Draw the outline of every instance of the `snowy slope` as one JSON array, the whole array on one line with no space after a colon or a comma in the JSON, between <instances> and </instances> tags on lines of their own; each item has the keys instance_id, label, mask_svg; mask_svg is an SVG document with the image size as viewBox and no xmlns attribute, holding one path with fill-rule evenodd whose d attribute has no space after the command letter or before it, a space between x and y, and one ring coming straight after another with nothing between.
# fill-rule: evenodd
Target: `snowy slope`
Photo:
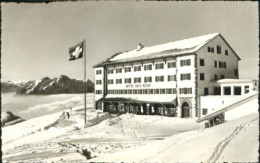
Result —
<instances>
[{"instance_id":1,"label":"snowy slope","mask_svg":"<svg viewBox=\"0 0 260 163\"><path fill-rule=\"evenodd\" d=\"M192 162L196 162L201 161L206 162L227 161L232 162L236 161L245 162L258 162L258 134L259 136L258 125L259 121L258 108L255 102L249 102L247 107L254 107L255 112L232 121L207 129L180 133L161 141L150 143L144 146L125 150L109 155L90 160L93 161L100 161L105 160L109 162L116 162L120 161L131 162L185 162L183 161Z\"/></svg>"}]
</instances>

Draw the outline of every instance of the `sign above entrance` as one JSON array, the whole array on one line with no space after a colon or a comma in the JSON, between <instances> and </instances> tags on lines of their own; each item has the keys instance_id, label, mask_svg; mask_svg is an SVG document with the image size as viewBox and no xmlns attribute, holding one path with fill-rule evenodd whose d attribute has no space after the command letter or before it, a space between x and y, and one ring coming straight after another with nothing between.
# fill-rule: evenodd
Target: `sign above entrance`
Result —
<instances>
[{"instance_id":1,"label":"sign above entrance","mask_svg":"<svg viewBox=\"0 0 260 163\"><path fill-rule=\"evenodd\" d=\"M127 83L126 88L147 88L151 87L151 84L128 84Z\"/></svg>"}]
</instances>

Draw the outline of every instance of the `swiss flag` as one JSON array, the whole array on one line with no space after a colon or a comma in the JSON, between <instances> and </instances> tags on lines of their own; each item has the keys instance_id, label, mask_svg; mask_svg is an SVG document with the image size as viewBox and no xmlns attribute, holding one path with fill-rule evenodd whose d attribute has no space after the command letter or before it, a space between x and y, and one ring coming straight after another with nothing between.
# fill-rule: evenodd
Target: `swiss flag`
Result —
<instances>
[{"instance_id":1,"label":"swiss flag","mask_svg":"<svg viewBox=\"0 0 260 163\"><path fill-rule=\"evenodd\" d=\"M72 61L83 57L83 47L84 41L83 41L78 44L70 48L69 49L69 53L70 57L69 61Z\"/></svg>"}]
</instances>

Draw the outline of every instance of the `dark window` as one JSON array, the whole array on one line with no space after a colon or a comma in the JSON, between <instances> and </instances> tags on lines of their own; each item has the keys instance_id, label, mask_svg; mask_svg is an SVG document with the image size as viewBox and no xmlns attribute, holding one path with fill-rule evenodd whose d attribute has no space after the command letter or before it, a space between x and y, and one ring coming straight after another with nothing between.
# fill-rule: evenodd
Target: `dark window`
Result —
<instances>
[{"instance_id":1,"label":"dark window","mask_svg":"<svg viewBox=\"0 0 260 163\"><path fill-rule=\"evenodd\" d=\"M96 90L96 94L102 94L102 90Z\"/></svg>"},{"instance_id":2,"label":"dark window","mask_svg":"<svg viewBox=\"0 0 260 163\"><path fill-rule=\"evenodd\" d=\"M148 89L148 94L153 94L153 89Z\"/></svg>"},{"instance_id":3,"label":"dark window","mask_svg":"<svg viewBox=\"0 0 260 163\"><path fill-rule=\"evenodd\" d=\"M143 90L142 89L138 89L138 94L143 94Z\"/></svg>"},{"instance_id":4,"label":"dark window","mask_svg":"<svg viewBox=\"0 0 260 163\"><path fill-rule=\"evenodd\" d=\"M134 66L134 71L141 71L141 66Z\"/></svg>"},{"instance_id":5,"label":"dark window","mask_svg":"<svg viewBox=\"0 0 260 163\"><path fill-rule=\"evenodd\" d=\"M238 76L238 70L236 69L234 69L234 75L237 76Z\"/></svg>"},{"instance_id":6,"label":"dark window","mask_svg":"<svg viewBox=\"0 0 260 163\"><path fill-rule=\"evenodd\" d=\"M214 53L214 47L208 47L208 52L213 53Z\"/></svg>"},{"instance_id":7,"label":"dark window","mask_svg":"<svg viewBox=\"0 0 260 163\"><path fill-rule=\"evenodd\" d=\"M217 54L221 54L221 46L217 45Z\"/></svg>"},{"instance_id":8,"label":"dark window","mask_svg":"<svg viewBox=\"0 0 260 163\"><path fill-rule=\"evenodd\" d=\"M221 77L221 79L224 79L225 77L226 76L222 74Z\"/></svg>"},{"instance_id":9,"label":"dark window","mask_svg":"<svg viewBox=\"0 0 260 163\"><path fill-rule=\"evenodd\" d=\"M158 63L156 64L155 65L155 69L164 69L164 63Z\"/></svg>"},{"instance_id":10,"label":"dark window","mask_svg":"<svg viewBox=\"0 0 260 163\"><path fill-rule=\"evenodd\" d=\"M215 63L215 67L217 68L217 61L213 62Z\"/></svg>"},{"instance_id":11,"label":"dark window","mask_svg":"<svg viewBox=\"0 0 260 163\"><path fill-rule=\"evenodd\" d=\"M133 91L133 94L137 94L137 90L135 88Z\"/></svg>"},{"instance_id":12,"label":"dark window","mask_svg":"<svg viewBox=\"0 0 260 163\"><path fill-rule=\"evenodd\" d=\"M225 55L228 55L228 50L225 50Z\"/></svg>"},{"instance_id":13,"label":"dark window","mask_svg":"<svg viewBox=\"0 0 260 163\"><path fill-rule=\"evenodd\" d=\"M204 80L205 78L204 73L200 73L200 80Z\"/></svg>"},{"instance_id":14,"label":"dark window","mask_svg":"<svg viewBox=\"0 0 260 163\"><path fill-rule=\"evenodd\" d=\"M115 69L108 69L107 72L109 74L113 74L114 70Z\"/></svg>"},{"instance_id":15,"label":"dark window","mask_svg":"<svg viewBox=\"0 0 260 163\"><path fill-rule=\"evenodd\" d=\"M125 67L124 70L125 68L125 72L131 72L131 67Z\"/></svg>"},{"instance_id":16,"label":"dark window","mask_svg":"<svg viewBox=\"0 0 260 163\"><path fill-rule=\"evenodd\" d=\"M144 65L144 69L145 71L148 70L152 70L152 64L148 64L150 65Z\"/></svg>"},{"instance_id":17,"label":"dark window","mask_svg":"<svg viewBox=\"0 0 260 163\"><path fill-rule=\"evenodd\" d=\"M165 89L160 89L160 94L165 94Z\"/></svg>"},{"instance_id":18,"label":"dark window","mask_svg":"<svg viewBox=\"0 0 260 163\"><path fill-rule=\"evenodd\" d=\"M241 87L234 87L234 95L241 95Z\"/></svg>"},{"instance_id":19,"label":"dark window","mask_svg":"<svg viewBox=\"0 0 260 163\"><path fill-rule=\"evenodd\" d=\"M224 95L231 95L231 87L224 87Z\"/></svg>"},{"instance_id":20,"label":"dark window","mask_svg":"<svg viewBox=\"0 0 260 163\"><path fill-rule=\"evenodd\" d=\"M182 94L192 94L192 88L179 88L179 93Z\"/></svg>"},{"instance_id":21,"label":"dark window","mask_svg":"<svg viewBox=\"0 0 260 163\"><path fill-rule=\"evenodd\" d=\"M134 78L134 83L141 83L141 77L137 78Z\"/></svg>"},{"instance_id":22,"label":"dark window","mask_svg":"<svg viewBox=\"0 0 260 163\"><path fill-rule=\"evenodd\" d=\"M122 68L116 68L116 73L122 73Z\"/></svg>"},{"instance_id":23,"label":"dark window","mask_svg":"<svg viewBox=\"0 0 260 163\"><path fill-rule=\"evenodd\" d=\"M249 93L249 86L245 86L244 88L245 90L245 94L248 93Z\"/></svg>"},{"instance_id":24,"label":"dark window","mask_svg":"<svg viewBox=\"0 0 260 163\"><path fill-rule=\"evenodd\" d=\"M132 94L132 89L130 89L129 91L128 89L128 94Z\"/></svg>"},{"instance_id":25,"label":"dark window","mask_svg":"<svg viewBox=\"0 0 260 163\"><path fill-rule=\"evenodd\" d=\"M145 83L150 82L152 82L152 77L144 77L144 81Z\"/></svg>"},{"instance_id":26,"label":"dark window","mask_svg":"<svg viewBox=\"0 0 260 163\"><path fill-rule=\"evenodd\" d=\"M208 47L208 52L211 52L211 47Z\"/></svg>"},{"instance_id":27,"label":"dark window","mask_svg":"<svg viewBox=\"0 0 260 163\"><path fill-rule=\"evenodd\" d=\"M208 88L204 88L204 95L208 95L209 93L209 89Z\"/></svg>"},{"instance_id":28,"label":"dark window","mask_svg":"<svg viewBox=\"0 0 260 163\"><path fill-rule=\"evenodd\" d=\"M168 81L176 81L176 75L168 75Z\"/></svg>"},{"instance_id":29,"label":"dark window","mask_svg":"<svg viewBox=\"0 0 260 163\"><path fill-rule=\"evenodd\" d=\"M101 85L102 84L102 80L96 80L96 85Z\"/></svg>"},{"instance_id":30,"label":"dark window","mask_svg":"<svg viewBox=\"0 0 260 163\"><path fill-rule=\"evenodd\" d=\"M96 70L96 74L99 75L97 74L102 74L102 70Z\"/></svg>"},{"instance_id":31,"label":"dark window","mask_svg":"<svg viewBox=\"0 0 260 163\"><path fill-rule=\"evenodd\" d=\"M156 82L163 82L164 80L164 76L156 76L155 80L156 78Z\"/></svg>"},{"instance_id":32,"label":"dark window","mask_svg":"<svg viewBox=\"0 0 260 163\"><path fill-rule=\"evenodd\" d=\"M159 89L154 89L154 94L159 94Z\"/></svg>"},{"instance_id":33,"label":"dark window","mask_svg":"<svg viewBox=\"0 0 260 163\"><path fill-rule=\"evenodd\" d=\"M221 88L219 87L214 87L214 95L221 95Z\"/></svg>"},{"instance_id":34,"label":"dark window","mask_svg":"<svg viewBox=\"0 0 260 163\"><path fill-rule=\"evenodd\" d=\"M186 59L188 60L181 60L180 64L181 62L181 66L190 66L191 62L190 64L190 59Z\"/></svg>"},{"instance_id":35,"label":"dark window","mask_svg":"<svg viewBox=\"0 0 260 163\"><path fill-rule=\"evenodd\" d=\"M190 80L191 78L191 74L189 73L187 74L181 74L181 80Z\"/></svg>"},{"instance_id":36,"label":"dark window","mask_svg":"<svg viewBox=\"0 0 260 163\"><path fill-rule=\"evenodd\" d=\"M221 63L223 64L223 68L226 68L226 62Z\"/></svg>"},{"instance_id":37,"label":"dark window","mask_svg":"<svg viewBox=\"0 0 260 163\"><path fill-rule=\"evenodd\" d=\"M125 83L131 83L131 78L125 78Z\"/></svg>"},{"instance_id":38,"label":"dark window","mask_svg":"<svg viewBox=\"0 0 260 163\"><path fill-rule=\"evenodd\" d=\"M108 84L113 84L113 79L109 79L108 82Z\"/></svg>"},{"instance_id":39,"label":"dark window","mask_svg":"<svg viewBox=\"0 0 260 163\"><path fill-rule=\"evenodd\" d=\"M222 68L222 63L223 62L219 61L219 68Z\"/></svg>"},{"instance_id":40,"label":"dark window","mask_svg":"<svg viewBox=\"0 0 260 163\"><path fill-rule=\"evenodd\" d=\"M215 74L215 80L217 80L217 74Z\"/></svg>"},{"instance_id":41,"label":"dark window","mask_svg":"<svg viewBox=\"0 0 260 163\"><path fill-rule=\"evenodd\" d=\"M176 62L168 62L167 64L168 68L175 68L176 66Z\"/></svg>"},{"instance_id":42,"label":"dark window","mask_svg":"<svg viewBox=\"0 0 260 163\"><path fill-rule=\"evenodd\" d=\"M143 94L147 94L147 89L143 89Z\"/></svg>"},{"instance_id":43,"label":"dark window","mask_svg":"<svg viewBox=\"0 0 260 163\"><path fill-rule=\"evenodd\" d=\"M204 108L203 108L202 112L203 110L203 115L206 115L207 114L207 110L208 109Z\"/></svg>"},{"instance_id":44,"label":"dark window","mask_svg":"<svg viewBox=\"0 0 260 163\"><path fill-rule=\"evenodd\" d=\"M204 59L200 59L200 66L204 66Z\"/></svg>"},{"instance_id":45,"label":"dark window","mask_svg":"<svg viewBox=\"0 0 260 163\"><path fill-rule=\"evenodd\" d=\"M122 84L122 79L116 79L116 84Z\"/></svg>"}]
</instances>

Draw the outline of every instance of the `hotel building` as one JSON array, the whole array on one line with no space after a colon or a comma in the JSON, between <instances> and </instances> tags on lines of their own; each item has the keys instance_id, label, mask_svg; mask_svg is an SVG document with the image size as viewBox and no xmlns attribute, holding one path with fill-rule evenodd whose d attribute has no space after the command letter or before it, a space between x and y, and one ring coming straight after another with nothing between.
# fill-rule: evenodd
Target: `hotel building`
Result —
<instances>
[{"instance_id":1,"label":"hotel building","mask_svg":"<svg viewBox=\"0 0 260 163\"><path fill-rule=\"evenodd\" d=\"M101 109L105 112L120 113L132 113L141 114L175 116L185 118L191 118L202 117L200 100L201 96L210 95L218 95L222 94L222 87L213 82L222 79L238 79L238 62L240 58L220 33L216 33L168 43L149 47L143 47L140 43L137 49L132 50L119 53L113 55L104 61L99 63L94 66L95 70L95 105L96 109Z\"/></svg>"}]
</instances>

